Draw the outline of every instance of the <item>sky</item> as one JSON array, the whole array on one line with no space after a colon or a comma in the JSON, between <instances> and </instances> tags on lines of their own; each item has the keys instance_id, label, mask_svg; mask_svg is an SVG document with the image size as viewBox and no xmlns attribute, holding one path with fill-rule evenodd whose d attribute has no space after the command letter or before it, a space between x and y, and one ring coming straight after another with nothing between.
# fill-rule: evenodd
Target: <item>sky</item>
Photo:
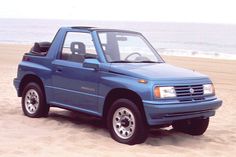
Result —
<instances>
[{"instance_id":1,"label":"sky","mask_svg":"<svg viewBox=\"0 0 236 157\"><path fill-rule=\"evenodd\" d=\"M42 19L65 19L88 20L120 21L142 21L165 22L176 22L211 23L215 23L236 24L236 0L115 0L47 0L2 0L0 7L0 18L19 18Z\"/></svg>"}]
</instances>

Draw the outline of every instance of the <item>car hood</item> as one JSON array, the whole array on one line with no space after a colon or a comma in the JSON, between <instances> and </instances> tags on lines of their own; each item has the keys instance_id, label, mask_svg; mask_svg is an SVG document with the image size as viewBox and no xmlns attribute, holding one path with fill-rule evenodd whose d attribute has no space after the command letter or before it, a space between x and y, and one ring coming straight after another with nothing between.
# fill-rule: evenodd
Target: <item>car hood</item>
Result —
<instances>
[{"instance_id":1,"label":"car hood","mask_svg":"<svg viewBox=\"0 0 236 157\"><path fill-rule=\"evenodd\" d=\"M139 78L151 80L171 80L198 79L205 79L209 78L207 76L194 71L174 66L169 64L163 63L112 63L109 71L115 73L129 76Z\"/></svg>"}]
</instances>

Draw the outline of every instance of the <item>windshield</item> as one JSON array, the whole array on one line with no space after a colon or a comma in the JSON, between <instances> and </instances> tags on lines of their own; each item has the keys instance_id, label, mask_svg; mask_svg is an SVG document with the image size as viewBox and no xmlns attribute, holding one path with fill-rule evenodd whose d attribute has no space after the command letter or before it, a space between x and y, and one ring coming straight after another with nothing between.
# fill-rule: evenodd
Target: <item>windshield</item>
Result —
<instances>
[{"instance_id":1,"label":"windshield","mask_svg":"<svg viewBox=\"0 0 236 157\"><path fill-rule=\"evenodd\" d=\"M103 51L108 62L115 63L162 63L163 61L161 58L148 42L142 35L134 33L120 32L99 32L98 35L100 39L100 41L102 45Z\"/></svg>"}]
</instances>

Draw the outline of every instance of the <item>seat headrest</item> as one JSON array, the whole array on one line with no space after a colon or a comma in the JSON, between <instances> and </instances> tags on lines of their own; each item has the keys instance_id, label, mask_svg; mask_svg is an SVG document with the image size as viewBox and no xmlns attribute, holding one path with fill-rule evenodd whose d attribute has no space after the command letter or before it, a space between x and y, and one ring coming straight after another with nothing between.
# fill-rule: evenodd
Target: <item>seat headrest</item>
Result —
<instances>
[{"instance_id":1,"label":"seat headrest","mask_svg":"<svg viewBox=\"0 0 236 157\"><path fill-rule=\"evenodd\" d=\"M39 44L40 43L35 42L33 47L31 49L32 52L36 52L40 53L41 52L41 48Z\"/></svg>"},{"instance_id":2,"label":"seat headrest","mask_svg":"<svg viewBox=\"0 0 236 157\"><path fill-rule=\"evenodd\" d=\"M81 42L72 42L70 46L70 47L72 54L85 54L86 53L85 44Z\"/></svg>"}]
</instances>

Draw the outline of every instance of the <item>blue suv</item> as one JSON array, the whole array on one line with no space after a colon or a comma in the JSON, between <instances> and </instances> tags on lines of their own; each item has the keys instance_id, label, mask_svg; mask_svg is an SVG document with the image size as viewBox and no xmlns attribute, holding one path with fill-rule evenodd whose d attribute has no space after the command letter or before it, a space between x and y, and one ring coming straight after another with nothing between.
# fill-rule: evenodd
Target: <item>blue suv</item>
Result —
<instances>
[{"instance_id":1,"label":"blue suv","mask_svg":"<svg viewBox=\"0 0 236 157\"><path fill-rule=\"evenodd\" d=\"M144 142L148 134L148 128L151 126L166 127L172 125L173 129L187 133L191 135L202 135L206 130L208 126L210 117L215 115L215 110L221 106L222 102L215 95L214 87L210 79L206 76L197 72L177 67L166 63L142 34L137 32L124 30L93 28L95 27L62 27L58 32L52 42L45 42L35 43L31 50L27 53L25 53L21 62L18 67L17 78L14 79L14 84L19 97L22 97L22 108L25 115L34 118L47 116L50 107L57 107L71 110L78 111L102 118L105 122L113 139L121 143L132 145Z\"/></svg>"}]
</instances>

